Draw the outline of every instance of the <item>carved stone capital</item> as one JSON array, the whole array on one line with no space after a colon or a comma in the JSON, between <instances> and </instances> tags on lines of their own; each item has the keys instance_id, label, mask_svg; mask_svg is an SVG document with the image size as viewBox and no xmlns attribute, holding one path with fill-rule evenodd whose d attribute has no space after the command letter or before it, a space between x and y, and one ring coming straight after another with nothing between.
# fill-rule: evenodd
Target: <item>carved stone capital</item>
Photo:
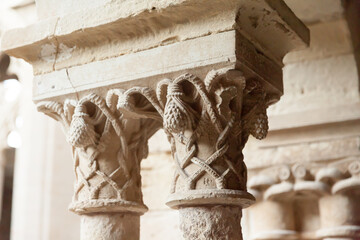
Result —
<instances>
[{"instance_id":1,"label":"carved stone capital","mask_svg":"<svg viewBox=\"0 0 360 240\"><path fill-rule=\"evenodd\" d=\"M122 91L118 90L109 91L105 99L95 94L86 95L78 101L72 100L67 100L63 103L57 102L41 102L37 104L38 110L54 118L62 123L68 142L72 147L76 180L73 200L69 209L79 214L113 212L131 212L139 214L144 213L147 209L142 200L140 169L140 161L147 156L147 139L159 128L159 124L150 119L125 119L123 113L118 109L117 101L122 95Z\"/></svg>"},{"instance_id":2,"label":"carved stone capital","mask_svg":"<svg viewBox=\"0 0 360 240\"><path fill-rule=\"evenodd\" d=\"M162 125L169 138L176 167L171 194L169 198L168 205L174 208L182 208L190 206L217 205L233 207L239 210L248 206L254 201L253 196L246 191L247 176L246 167L243 161L242 150L250 134L261 140L266 136L268 127L266 107L277 98L265 91L260 81L245 78L240 71L228 69L211 70L204 79L188 73L172 79L165 79L158 82L156 89L148 87L134 87L127 90L113 89L108 91L105 98L95 94L86 95L79 100L67 100L63 102L38 102L38 109L62 123L68 140L73 150L76 179L75 193L70 209L78 214L85 214L111 212L131 212L139 215L147 210L142 201L140 174L140 161L147 156L147 139ZM94 223L84 218L89 225Z\"/></svg>"},{"instance_id":3,"label":"carved stone capital","mask_svg":"<svg viewBox=\"0 0 360 240\"><path fill-rule=\"evenodd\" d=\"M167 94L164 106L164 128L169 136L177 169L174 179L172 192L169 199L168 205L176 208L180 206L210 204L229 204L244 207L249 206L254 199L246 190L247 173L243 160L242 150L250 134L260 139L265 137L268 129L266 111L269 99L259 82L251 79L245 79L240 71L223 69L225 70L210 71L203 81L195 76L188 74L182 76L167 84Z\"/></svg>"},{"instance_id":4,"label":"carved stone capital","mask_svg":"<svg viewBox=\"0 0 360 240\"><path fill-rule=\"evenodd\" d=\"M234 208L240 209L250 205L255 199L246 190L247 175L241 152L250 134L261 140L267 133L266 107L283 93L282 76L283 58L289 51L307 46L310 32L282 1L268 1L210 0L205 3L197 0L181 1L147 1L125 1L98 2L94 7L74 11L54 18L45 19L22 30L9 31L2 38L2 47L10 54L24 59L33 65L35 75L33 97L36 102L63 98L67 96L79 96L84 97L75 103L40 103L39 108L64 123L65 131L74 150L75 168L78 179L72 209L79 213L128 210L137 213L143 212L145 208L141 201L139 166L139 161L147 155L144 151L147 138L158 128L163 126L172 146L172 153L177 167L168 205L174 208L199 207L194 213L205 217L211 210L207 204L219 205L219 216L230 216L228 226L239 226L239 221L228 210ZM209 237L205 239L241 239L240 230ZM95 226L97 221L89 221L87 214L83 219L87 226ZM214 217L208 226L215 231L218 217ZM104 97L109 89L106 100L95 95L83 96L89 91ZM103 224L111 214L98 216ZM184 210L184 223L190 224L186 216L193 217ZM117 216L118 222L123 222L123 216ZM101 226L99 231L110 229ZM116 240L122 237L110 235ZM25 40L19 36L29 36Z\"/></svg>"},{"instance_id":5,"label":"carved stone capital","mask_svg":"<svg viewBox=\"0 0 360 240\"><path fill-rule=\"evenodd\" d=\"M242 150L249 136L252 135L259 139L266 137L268 127L266 107L277 98L265 91L260 81L245 78L241 71L227 69L211 70L203 80L193 74L187 73L173 79L166 79L159 81L155 90L148 87L135 87L123 92L117 103L117 107L122 113L124 117L146 119L152 119L163 125L165 131L171 144L172 152L176 167L171 193L167 204L171 207L183 209L179 212L186 214L181 216L182 222L187 223L189 215L184 208L198 206L199 215L206 216L206 212L202 207L206 208L209 204L214 205L234 207L239 210L250 205L254 200L253 196L246 190L247 173L243 159ZM191 239L190 233L184 232L185 239ZM241 237L241 230L237 235ZM187 227L181 228L187 231ZM233 224L238 224L236 220Z\"/></svg>"},{"instance_id":6,"label":"carved stone capital","mask_svg":"<svg viewBox=\"0 0 360 240\"><path fill-rule=\"evenodd\" d=\"M255 200L246 190L246 167L243 161L242 150L250 134L259 139L266 137L268 126L266 112L267 107L274 97L266 93L259 81L252 79L245 79L241 72L236 70L222 69L210 71L203 80L192 74L184 74L174 79L166 79L159 82L157 86L156 92L148 88L134 88L126 91L124 95L130 104L122 104L122 108L132 116L158 119L162 120L164 129L168 136L172 147L172 152L176 166L176 170L173 182L173 186L168 205L176 208L189 205L218 204L237 205L243 207L249 206ZM135 92L140 94L152 104L153 108L145 110L135 103L134 96Z\"/></svg>"}]
</instances>

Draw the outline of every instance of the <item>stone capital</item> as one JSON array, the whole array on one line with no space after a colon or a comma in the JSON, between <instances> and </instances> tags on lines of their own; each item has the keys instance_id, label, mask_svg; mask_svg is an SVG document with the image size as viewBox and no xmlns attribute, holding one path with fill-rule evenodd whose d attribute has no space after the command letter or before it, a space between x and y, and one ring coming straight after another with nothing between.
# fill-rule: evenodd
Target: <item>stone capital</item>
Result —
<instances>
[{"instance_id":1,"label":"stone capital","mask_svg":"<svg viewBox=\"0 0 360 240\"><path fill-rule=\"evenodd\" d=\"M89 94L78 101L68 99L63 102L45 101L37 103L38 110L48 115L62 123L67 140L72 147L74 162L74 169L76 177L75 191L73 201L69 209L80 214L85 214L99 212L132 212L142 214L147 210L142 201L140 167L141 160L147 156L147 140L153 133L157 131L160 125L150 119L132 120L125 119L122 113L117 109L116 100L119 96L117 91L109 91L106 99L94 94Z\"/></svg>"},{"instance_id":2,"label":"stone capital","mask_svg":"<svg viewBox=\"0 0 360 240\"><path fill-rule=\"evenodd\" d=\"M216 205L217 216L199 239L241 239L241 231L209 235L216 226L215 222L223 216L229 216L230 225L238 229L241 218L235 218L232 210L237 213L255 200L246 190L247 171L243 159L242 150L250 134L261 140L267 133L267 106L277 101L283 93L282 77L283 57L290 51L305 47L309 41L309 31L282 1L258 0L215 0L201 1L195 0L135 1L99 1L97 6L90 4L80 9L71 7L64 11L69 4L68 0L50 4L49 11L54 13L55 17L44 18L45 1L38 0L38 8L42 16L40 21L24 29L9 30L2 38L2 48L10 55L21 58L32 64L34 71L33 98L40 110L63 123L67 138L73 149L77 179L74 198L70 209L84 215L83 239L94 239L109 228L103 226L107 221L120 228L117 224L129 227L122 215L112 216L113 212L143 213L146 209L141 198L139 166L141 159L146 157L146 141L158 128L163 127L169 138L176 167L173 186L168 205L175 208L180 208L184 238L188 239L202 229L190 228L188 218L197 215L201 216L194 225L201 224L211 210L204 204ZM120 234L115 233L114 238L129 239ZM92 231L97 224L99 232ZM198 209L187 210L191 206ZM97 217L89 216L96 213Z\"/></svg>"}]
</instances>

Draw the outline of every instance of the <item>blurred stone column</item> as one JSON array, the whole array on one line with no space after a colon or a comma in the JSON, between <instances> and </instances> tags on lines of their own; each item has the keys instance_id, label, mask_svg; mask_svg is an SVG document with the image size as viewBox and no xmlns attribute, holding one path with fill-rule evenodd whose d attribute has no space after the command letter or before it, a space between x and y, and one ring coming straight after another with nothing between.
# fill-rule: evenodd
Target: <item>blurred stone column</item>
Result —
<instances>
[{"instance_id":1,"label":"blurred stone column","mask_svg":"<svg viewBox=\"0 0 360 240\"><path fill-rule=\"evenodd\" d=\"M321 227L317 234L324 239L330 240L333 239L341 239L354 240L360 238L360 168L360 161L357 159L349 159L338 163L336 167L332 166L324 169L317 174L317 179L330 185L331 187L331 194L320 199L319 205L320 209Z\"/></svg>"},{"instance_id":2,"label":"blurred stone column","mask_svg":"<svg viewBox=\"0 0 360 240\"><path fill-rule=\"evenodd\" d=\"M270 170L270 174L265 173L261 173L251 178L248 184L250 191L256 197L257 201L249 210L250 218L251 238L259 240L262 239L266 240L279 239L297 239L297 234L295 226L295 220L293 204L293 198L294 194L293 189L293 178L290 167L283 165L285 166L276 167Z\"/></svg>"},{"instance_id":3,"label":"blurred stone column","mask_svg":"<svg viewBox=\"0 0 360 240\"><path fill-rule=\"evenodd\" d=\"M262 170L250 179L248 186L251 193L253 193L257 200L256 204L249 208L250 220L251 238L268 240L277 239L319 239L315 232L320 228L320 223L318 203L318 199L327 194L328 190L327 185L321 182L315 181L315 177L310 173L309 169L300 164L296 164L291 167L286 165L280 166L269 167Z\"/></svg>"},{"instance_id":4,"label":"blurred stone column","mask_svg":"<svg viewBox=\"0 0 360 240\"><path fill-rule=\"evenodd\" d=\"M314 167L310 164L306 166L300 163L292 165L292 172L295 180L294 187L294 205L293 205L295 212L294 216L295 218L295 226L298 233L298 239L304 239L315 240L320 238L317 235L317 231L320 227L319 204L319 199L321 198L329 192L329 187L324 183L316 181L314 173Z\"/></svg>"}]
</instances>

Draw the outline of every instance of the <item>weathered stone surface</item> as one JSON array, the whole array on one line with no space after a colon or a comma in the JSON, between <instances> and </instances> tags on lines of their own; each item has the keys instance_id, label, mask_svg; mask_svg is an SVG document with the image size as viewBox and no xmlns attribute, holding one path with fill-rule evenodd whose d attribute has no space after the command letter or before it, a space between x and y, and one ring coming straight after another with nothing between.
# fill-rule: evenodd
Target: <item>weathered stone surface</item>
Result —
<instances>
[{"instance_id":1,"label":"weathered stone surface","mask_svg":"<svg viewBox=\"0 0 360 240\"><path fill-rule=\"evenodd\" d=\"M248 142L247 146L244 150L245 161L248 168L257 168L263 166L263 167L285 163L289 163L319 161L324 161L342 158L350 156L356 156L360 155L360 141L359 137L350 137L352 138L337 139L335 140L305 143L286 146L272 147L261 149L259 149L256 140L252 139Z\"/></svg>"},{"instance_id":2,"label":"weathered stone surface","mask_svg":"<svg viewBox=\"0 0 360 240\"><path fill-rule=\"evenodd\" d=\"M63 16L45 19L25 29L11 31L6 34L2 40L2 47L16 56L33 63L35 73L40 74L91 62L157 47L230 30L236 29L258 43L257 46L271 59L281 64L282 57L291 50L305 45L303 43L308 41L308 31L293 15L282 2L250 1L225 1L214 0L206 3L194 1L177 1L153 2L140 1L134 5L132 1L112 2L107 2L103 5L71 12ZM17 39L16 34L23 34L26 38ZM278 43L282 42L287 44L274 44L274 38ZM135 24L138 21L143 21L142 25ZM103 12L107 13L105 18ZM42 8L41 3L38 8Z\"/></svg>"},{"instance_id":3,"label":"weathered stone surface","mask_svg":"<svg viewBox=\"0 0 360 240\"><path fill-rule=\"evenodd\" d=\"M98 239L115 240L122 239L137 240L139 239L140 219L140 215L121 213L112 213L102 214L97 213L93 214L85 215L81 216L81 228L80 239Z\"/></svg>"},{"instance_id":4,"label":"weathered stone surface","mask_svg":"<svg viewBox=\"0 0 360 240\"><path fill-rule=\"evenodd\" d=\"M223 206L212 206L208 207L194 207L180 208L180 228L182 232L183 239L188 240L241 240L242 236L240 223L241 215L241 208L237 207Z\"/></svg>"}]
</instances>

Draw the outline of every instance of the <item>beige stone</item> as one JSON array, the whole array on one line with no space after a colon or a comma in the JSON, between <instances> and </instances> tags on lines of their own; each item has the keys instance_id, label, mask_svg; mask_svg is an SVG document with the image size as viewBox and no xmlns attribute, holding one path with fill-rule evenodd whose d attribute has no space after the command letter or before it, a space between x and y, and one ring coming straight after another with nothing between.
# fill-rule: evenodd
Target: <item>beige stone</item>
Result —
<instances>
[{"instance_id":1,"label":"beige stone","mask_svg":"<svg viewBox=\"0 0 360 240\"><path fill-rule=\"evenodd\" d=\"M134 240L139 239L140 218L138 214L115 213L105 214L97 213L90 214L81 216L81 228L80 239L107 239L111 240L124 239Z\"/></svg>"},{"instance_id":2,"label":"beige stone","mask_svg":"<svg viewBox=\"0 0 360 240\"><path fill-rule=\"evenodd\" d=\"M288 53L284 58L284 62L285 64L297 62L313 60L320 59L352 53L352 45L348 28L347 23L344 19L340 18L340 19L316 23L316 24L309 25L309 28L311 37L310 44L309 48L301 50Z\"/></svg>"},{"instance_id":3,"label":"beige stone","mask_svg":"<svg viewBox=\"0 0 360 240\"><path fill-rule=\"evenodd\" d=\"M34 73L43 73L75 65L82 64L107 58L138 51L206 35L230 30L234 28L234 20L239 10L244 12L238 15L242 25L240 31L250 35L250 37L258 42L258 47L270 45L270 47L261 48L279 62L285 53L301 45L303 40L308 41L308 33L300 22L294 18L287 17L289 11L282 2L228 1L224 5L223 1L212 0L211 4L192 1L180 1L169 1L162 2L154 1L150 2L140 1L133 5L131 1L115 2L109 2L103 5L77 11L75 9L63 16L45 19L23 30L14 30L7 33L2 40L3 49L13 52L12 55L24 57L27 61L34 62ZM267 34L270 26L273 30L271 36L279 41L286 41L290 35L295 36L285 45L274 45L271 38L262 38L263 34ZM68 55L69 51L61 51L60 47L61 43L67 49L73 49L70 59L62 58L63 54ZM54 58L50 62L48 54L44 60L41 54L44 47L53 49L47 52ZM21 32L29 38L20 39L15 36ZM22 56L16 52L21 49L26 50L26 54ZM99 50L102 54L95 54L90 48ZM136 21L144 21L144 25L136 25ZM100 44L110 38L109 44ZM67 60L58 62L58 57ZM272 25L263 24L261 21L271 23ZM191 21L191 25L187 24L184 20ZM263 14L266 18L264 20L260 19ZM40 1L38 9L42 8ZM109 13L104 17L103 12ZM164 26L160 23L167 21ZM256 21L253 26L251 21ZM53 5L54 9L60 9ZM210 10L214 14L208 14ZM285 17L289 20L284 22ZM32 32L37 34L26 34Z\"/></svg>"},{"instance_id":4,"label":"beige stone","mask_svg":"<svg viewBox=\"0 0 360 240\"><path fill-rule=\"evenodd\" d=\"M285 165L272 166L261 169L254 169L250 171L250 180L248 183L250 190L257 199L257 203L248 209L248 222L251 239L345 239L357 239L359 228L358 221L359 181L360 164L358 156L329 162L310 162L302 165L298 163L291 166Z\"/></svg>"},{"instance_id":5,"label":"beige stone","mask_svg":"<svg viewBox=\"0 0 360 240\"><path fill-rule=\"evenodd\" d=\"M269 112L270 115L276 115L287 113L304 111L309 110L314 110L325 107L330 106L334 107L359 102L358 82L357 72L354 58L352 54L348 54L318 60L288 64L284 67L284 78L286 79L284 88L289 94L283 98Z\"/></svg>"},{"instance_id":6,"label":"beige stone","mask_svg":"<svg viewBox=\"0 0 360 240\"><path fill-rule=\"evenodd\" d=\"M292 50L304 47L308 44L308 30L294 15L282 1L213 0L204 2L190 1L139 1L134 4L130 1L91 2L83 9L69 7L69 1L47 5L39 0L38 10L42 17L40 21L26 28L7 31L2 40L2 48L13 56L23 58L34 66L34 100L37 104L38 109L61 123L73 153L75 178L74 194L70 209L81 216L81 239L139 239L139 216L147 210L142 200L140 163L148 154L147 140L162 126L171 144L171 150L175 165L175 172L167 205L180 210L180 228L184 239L193 239L199 234L198 239L242 239L240 223L242 208L249 206L255 199L246 189L247 171L243 159L242 150L250 134L261 140L266 136L268 128L266 108L278 100L282 94L282 60L285 54ZM48 18L44 12L46 6L57 17ZM21 40L19 34L25 35Z\"/></svg>"},{"instance_id":7,"label":"beige stone","mask_svg":"<svg viewBox=\"0 0 360 240\"><path fill-rule=\"evenodd\" d=\"M302 21L308 24L315 23L319 21L327 21L335 19L338 19L342 17L343 9L342 5L340 0L316 0L318 1L306 0L299 1L295 0L285 0L286 3Z\"/></svg>"},{"instance_id":8,"label":"beige stone","mask_svg":"<svg viewBox=\"0 0 360 240\"><path fill-rule=\"evenodd\" d=\"M141 164L142 186L142 190L144 197L144 203L148 206L151 211L155 211L168 210L168 208L165 204L167 200L170 189L171 182L173 178L175 168L172 157L170 153L163 152L161 153L154 153L149 155ZM168 143L166 139L166 145Z\"/></svg>"},{"instance_id":9,"label":"beige stone","mask_svg":"<svg viewBox=\"0 0 360 240\"><path fill-rule=\"evenodd\" d=\"M360 142L358 137L351 137L347 138L343 138L326 141L318 141L300 144L295 144L273 147L266 147L262 149L259 149L257 143L259 142L254 139L251 139L244 151L244 158L248 168L257 168L280 164L290 164L298 162L302 162L306 163L314 161L321 161L325 162L330 160L342 159L351 156L359 156L360 154L359 148Z\"/></svg>"},{"instance_id":10,"label":"beige stone","mask_svg":"<svg viewBox=\"0 0 360 240\"><path fill-rule=\"evenodd\" d=\"M155 211L151 210L144 214L141 218L141 222L140 239L146 240L149 239L169 239L178 240L182 239L181 233L179 227L179 215L178 211L168 209L166 210ZM151 207L150 203L148 206ZM163 192L162 190L158 192ZM146 196L146 193L143 194Z\"/></svg>"}]
</instances>

